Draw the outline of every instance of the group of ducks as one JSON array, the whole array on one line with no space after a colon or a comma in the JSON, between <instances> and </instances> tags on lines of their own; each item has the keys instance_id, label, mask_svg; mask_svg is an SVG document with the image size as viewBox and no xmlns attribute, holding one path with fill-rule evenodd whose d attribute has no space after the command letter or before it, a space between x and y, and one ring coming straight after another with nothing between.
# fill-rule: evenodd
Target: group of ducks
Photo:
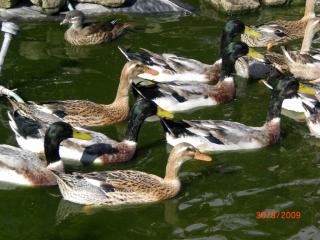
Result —
<instances>
[{"instance_id":1,"label":"group of ducks","mask_svg":"<svg viewBox=\"0 0 320 240\"><path fill-rule=\"evenodd\" d=\"M84 100L62 100L39 103L25 101L9 89L1 87L0 92L7 97L12 106L12 110L8 112L9 124L15 135L19 148L7 145L0 145L0 181L26 185L58 185L64 199L80 204L91 205L110 205L133 204L158 201L174 197L180 191L179 169L185 161L192 159L211 161L211 157L205 153L219 151L250 149L257 149L276 143L280 136L280 121L281 109L286 106L292 110L305 112L308 125L312 133L319 136L320 132L318 86L302 83L295 76L317 82L320 76L316 75L320 61L317 50L311 48L313 35L320 29L319 19L314 16L315 0L306 0L305 16L300 21L277 21L254 27L248 27L238 20L227 21L221 35L220 54L221 58L211 65L204 64L196 60L180 57L173 54L157 54L145 49L138 53L119 48L128 60L122 70L117 94L114 101L109 105L99 104ZM195 108L212 106L231 101L235 98L236 88L233 75L260 79L265 77L280 75L290 71L294 76L283 76L274 84L264 83L272 89L265 125L254 127L231 121L215 120L183 120L174 119L173 113L186 111ZM64 173L63 159L78 161L85 165L93 163L105 164L129 161L134 157L137 148L139 129L146 119L155 115L158 116L165 132L167 143L173 146L168 161L164 178L138 171L126 170L83 173ZM74 45L84 45L97 44L114 39L122 34L129 25L113 21L106 24L84 24L84 15L79 11L75 10L68 13L62 23L68 23L72 26L65 32L65 40ZM118 142L98 132L88 130L82 127L104 126L123 121L129 118L124 141ZM249 47L266 47L269 51L273 46L304 37L301 52L288 52L283 48L284 55L268 51L264 56ZM129 102L129 93L131 88L136 100L130 111ZM306 73L302 76L298 75L299 70ZM235 39L241 37L242 42Z\"/></svg>"}]
</instances>

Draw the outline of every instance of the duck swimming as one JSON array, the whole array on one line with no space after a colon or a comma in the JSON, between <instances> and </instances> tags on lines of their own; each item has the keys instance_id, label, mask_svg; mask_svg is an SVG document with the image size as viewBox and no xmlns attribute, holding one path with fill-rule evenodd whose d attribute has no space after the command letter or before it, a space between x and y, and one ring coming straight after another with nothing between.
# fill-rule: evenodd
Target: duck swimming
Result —
<instances>
[{"instance_id":1,"label":"duck swimming","mask_svg":"<svg viewBox=\"0 0 320 240\"><path fill-rule=\"evenodd\" d=\"M186 143L180 143L171 152L167 164L165 178L143 172L130 170L122 170L86 173L77 173L67 174L55 172L60 191L64 199L75 203L89 205L106 205L113 206L129 204L136 204L156 202L174 197L179 193L181 186L180 180L178 175L181 165L185 162L192 159L207 161L211 161L211 157L201 153L191 145Z\"/></svg>"},{"instance_id":2,"label":"duck swimming","mask_svg":"<svg viewBox=\"0 0 320 240\"><path fill-rule=\"evenodd\" d=\"M134 155L136 151L140 128L146 118L157 114L160 117L170 117L173 115L161 109L151 102L143 99L136 102L132 108L124 140L120 142L114 140L101 133L96 132L77 127L77 131L90 135L93 139L87 140L69 139L62 142L59 153L63 159L68 159L72 161L80 162L85 165L94 163L97 164L104 164L129 161ZM17 109L14 114L9 115L10 120L9 123L11 128L16 135L16 139L20 147L27 150L38 153L43 151L44 133L48 127L49 123L44 121L50 119L53 115L47 118L42 116L42 120L36 117L25 113L22 109Z\"/></svg>"},{"instance_id":3,"label":"duck swimming","mask_svg":"<svg viewBox=\"0 0 320 240\"><path fill-rule=\"evenodd\" d=\"M218 105L232 100L234 99L236 92L233 74L235 70L234 65L237 59L247 54L250 55L254 55L256 51L248 48L246 44L241 42L231 42L224 50L222 56L222 63L220 81L215 85L210 85L205 83L185 82L177 82L159 83L147 81L133 82L132 86L135 94L136 92L141 96L153 101L159 106L169 112L181 112L192 109L201 107Z\"/></svg>"},{"instance_id":4,"label":"duck swimming","mask_svg":"<svg viewBox=\"0 0 320 240\"><path fill-rule=\"evenodd\" d=\"M278 20L273 21L259 25L255 26L250 26L254 31L258 33L253 36L245 33L241 35L241 40L246 43L250 47L266 47L270 50L273 46L286 43L293 40L303 38L305 30L308 20L309 20L315 17L315 8L316 0L306 0L305 11L303 18L294 21Z\"/></svg>"},{"instance_id":5,"label":"duck swimming","mask_svg":"<svg viewBox=\"0 0 320 240\"><path fill-rule=\"evenodd\" d=\"M90 135L79 132L66 123L62 122L57 122L50 125L45 134L44 141L44 154L39 154L8 145L0 145L0 182L6 182L14 184L31 186L48 185L56 185L56 179L51 171L51 170L62 171L64 170L63 164L60 158L59 151L59 146L62 141L66 139L73 138L88 140L91 139ZM33 129L25 129L31 131Z\"/></svg>"},{"instance_id":6,"label":"duck swimming","mask_svg":"<svg viewBox=\"0 0 320 240\"><path fill-rule=\"evenodd\" d=\"M284 79L280 80L272 92L269 104L269 108L265 124L260 127L251 127L237 122L218 120L174 120L162 119L162 124L165 130L167 142L171 145L174 146L182 142L186 142L192 145L201 151L205 152L234 150L253 149L261 148L275 143L279 140L280 134L280 113L283 100L296 94L299 87L299 81L292 77L285 77Z\"/></svg>"},{"instance_id":7,"label":"duck swimming","mask_svg":"<svg viewBox=\"0 0 320 240\"><path fill-rule=\"evenodd\" d=\"M111 104L101 104L85 100L58 100L39 103L31 102L11 101L11 103L15 109L19 109L30 116L41 118L47 113L55 116L52 117L47 115L47 117L54 118L54 121L58 121L56 117L75 126L96 126L111 125L118 122L124 121L128 116L130 108L129 107L129 91L132 79L139 74L149 69L136 61L132 61L125 64L122 70L119 84L116 96L114 100Z\"/></svg>"},{"instance_id":8,"label":"duck swimming","mask_svg":"<svg viewBox=\"0 0 320 240\"><path fill-rule=\"evenodd\" d=\"M59 25L67 24L71 24L70 28L65 32L64 36L65 40L71 44L76 46L89 45L93 45L100 44L104 42L108 42L117 38L124 33L124 32L130 25L126 23L121 23L117 20L113 20L109 22L97 23L84 23L85 17L81 11L77 10L72 10L67 13L64 19Z\"/></svg>"},{"instance_id":9,"label":"duck swimming","mask_svg":"<svg viewBox=\"0 0 320 240\"><path fill-rule=\"evenodd\" d=\"M222 60L220 59L213 64L205 64L197 60L177 56L174 54L168 53L158 54L142 48L142 52L131 52L119 47L119 49L129 62L133 60L139 61L145 65L151 70L138 75L140 77L148 80L152 80L158 82L162 82L181 81L185 82L192 81L192 82L196 81L201 82L218 81L220 77ZM257 34L250 28L246 26L239 20L228 20L225 25L221 36L220 51L220 55L224 48L238 36L243 33L255 36ZM264 64L264 68L268 68L268 72L270 71L269 66L261 61L261 56L257 56L260 61L255 60L256 55L236 62L236 66L237 74L243 77L254 77L258 74L261 75L260 71L259 73L253 72L254 68L249 66L256 65L260 65Z\"/></svg>"}]
</instances>

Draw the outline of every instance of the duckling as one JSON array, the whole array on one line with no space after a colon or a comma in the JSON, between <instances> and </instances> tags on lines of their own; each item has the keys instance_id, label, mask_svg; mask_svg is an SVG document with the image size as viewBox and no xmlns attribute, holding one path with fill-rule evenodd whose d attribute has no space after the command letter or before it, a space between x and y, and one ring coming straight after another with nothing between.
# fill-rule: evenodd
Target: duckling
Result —
<instances>
[{"instance_id":1,"label":"duckling","mask_svg":"<svg viewBox=\"0 0 320 240\"><path fill-rule=\"evenodd\" d=\"M299 81L292 77L285 77L284 79L280 80L272 92L270 100L269 107L265 124L260 127L253 127L245 125L241 123L219 120L174 120L162 119L162 124L166 132L166 137L167 141L170 145L174 146L182 142L186 142L191 144L195 147L204 152L252 149L261 148L275 143L279 140L280 134L280 117L281 107L283 100L296 94L299 87Z\"/></svg>"},{"instance_id":2,"label":"duckling","mask_svg":"<svg viewBox=\"0 0 320 240\"><path fill-rule=\"evenodd\" d=\"M293 40L302 38L304 35L304 33L308 20L315 17L315 6L316 0L306 0L305 13L302 19L293 21L279 20L272 21L267 23L255 26L250 26L254 31L260 33L253 36L245 33L241 35L241 40L246 43L250 47L267 47L269 51L273 46L286 43Z\"/></svg>"},{"instance_id":3,"label":"duckling","mask_svg":"<svg viewBox=\"0 0 320 240\"><path fill-rule=\"evenodd\" d=\"M112 206L130 204L138 204L162 201L166 199L172 198L179 193L181 186L180 180L178 175L181 165L188 160L195 159L205 161L212 161L211 157L201 153L190 144L182 143L173 148L171 152L167 164L165 178L143 172L130 170L124 170L97 172L86 173L84 174L78 173L66 174L55 172L60 191L64 199L75 203L89 205L105 205Z\"/></svg>"},{"instance_id":4,"label":"duckling","mask_svg":"<svg viewBox=\"0 0 320 240\"><path fill-rule=\"evenodd\" d=\"M128 117L129 111L129 94L128 94L132 79L144 71L148 71L148 67L142 65L136 61L132 61L125 64L122 70L119 84L115 100L110 104L106 105L84 100L60 100L44 102L40 103L30 102L25 103L16 101L10 101L14 108L15 109L23 109L23 111L30 116L34 116L40 118L44 115L43 112L51 114L56 116L54 121L58 121L57 116L61 120L69 123L75 126L87 127L98 126L111 125L118 122L124 121Z\"/></svg>"},{"instance_id":5,"label":"duckling","mask_svg":"<svg viewBox=\"0 0 320 240\"><path fill-rule=\"evenodd\" d=\"M146 118L155 115L168 117L172 117L172 114L165 112L153 103L144 99L143 99L136 102L132 108L124 141L118 142L108 137L101 133L96 132L77 127L75 128L82 133L88 134L93 138L89 140L67 139L61 145L60 150L60 154L63 159L68 159L72 161L80 162L84 165L95 163L96 164L105 164L128 161L132 159L136 151L140 128ZM34 116L23 113L23 110L19 109L13 114L9 114L9 125L15 134L17 142L21 148L38 153L43 151L44 132L47 130L49 122L44 122L50 118L43 117L42 119L37 118ZM24 115L19 114L21 111Z\"/></svg>"},{"instance_id":6,"label":"duckling","mask_svg":"<svg viewBox=\"0 0 320 240\"><path fill-rule=\"evenodd\" d=\"M63 164L60 158L59 151L59 146L62 141L69 138L85 139L87 140L92 138L89 135L79 132L66 123L62 122L56 122L49 126L45 134L44 141L44 157L38 154L33 152L8 145L0 145L0 182L8 182L13 184L30 186L49 185L56 185L56 179L50 170L63 171ZM31 131L33 129L27 129Z\"/></svg>"},{"instance_id":7,"label":"duckling","mask_svg":"<svg viewBox=\"0 0 320 240\"><path fill-rule=\"evenodd\" d=\"M248 48L246 44L241 42L231 42L224 50L222 54L222 64L220 80L216 85L209 85L205 83L179 82L155 83L155 82L145 85L145 81L140 81L138 84L133 82L132 86L135 92L144 97L155 102L159 106L169 112L180 112L200 107L212 106L224 103L233 100L236 94L234 79L232 75L234 72L234 64L237 59L247 54L250 55L255 54L254 50Z\"/></svg>"},{"instance_id":8,"label":"duckling","mask_svg":"<svg viewBox=\"0 0 320 240\"><path fill-rule=\"evenodd\" d=\"M93 45L100 44L104 42L108 42L117 38L124 33L124 31L131 25L127 23L121 23L117 20L113 20L109 22L99 23L91 23L85 24L84 22L85 16L81 11L77 10L72 10L67 13L64 19L59 25L67 24L71 24L71 27L65 32L64 36L65 40L71 44L76 46L89 45Z\"/></svg>"},{"instance_id":9,"label":"duckling","mask_svg":"<svg viewBox=\"0 0 320 240\"><path fill-rule=\"evenodd\" d=\"M126 57L128 61L136 60L139 61L151 69L138 76L142 78L159 82L184 81L196 81L201 82L218 81L221 73L221 68L222 60L220 59L213 64L206 64L196 60L177 56L174 54L168 53L158 54L142 48L142 52L130 52L120 47L118 47L122 54ZM246 57L245 59L241 57L241 61L236 61L236 73L242 77L261 78L261 75L271 71L270 66L258 59ZM243 33L249 34L254 36L258 34L238 20L228 20L225 25L221 36L220 51L220 55L224 48L238 36ZM260 68L260 71L254 71L258 64Z\"/></svg>"}]
</instances>

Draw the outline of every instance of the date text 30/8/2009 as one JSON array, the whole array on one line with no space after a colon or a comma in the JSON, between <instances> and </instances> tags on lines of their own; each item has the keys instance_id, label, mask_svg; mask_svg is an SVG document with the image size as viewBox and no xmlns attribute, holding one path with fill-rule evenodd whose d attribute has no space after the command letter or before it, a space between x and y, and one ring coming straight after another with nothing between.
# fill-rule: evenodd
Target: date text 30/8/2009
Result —
<instances>
[{"instance_id":1,"label":"date text 30/8/2009","mask_svg":"<svg viewBox=\"0 0 320 240\"><path fill-rule=\"evenodd\" d=\"M303 214L299 211L263 211L259 212L256 212L256 219L293 219L301 219L302 215Z\"/></svg>"}]
</instances>

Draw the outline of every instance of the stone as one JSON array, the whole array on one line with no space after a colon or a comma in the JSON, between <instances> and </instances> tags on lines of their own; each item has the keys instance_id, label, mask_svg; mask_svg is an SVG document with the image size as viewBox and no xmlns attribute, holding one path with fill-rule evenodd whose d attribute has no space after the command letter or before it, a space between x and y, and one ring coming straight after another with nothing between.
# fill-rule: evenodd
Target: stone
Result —
<instances>
[{"instance_id":1,"label":"stone","mask_svg":"<svg viewBox=\"0 0 320 240\"><path fill-rule=\"evenodd\" d=\"M286 3L288 1L286 0L262 0L262 3L267 6L273 6L282 5Z\"/></svg>"},{"instance_id":2,"label":"stone","mask_svg":"<svg viewBox=\"0 0 320 240\"><path fill-rule=\"evenodd\" d=\"M239 13L252 11L257 9L260 7L260 3L259 0L210 0L214 7L221 11L228 13Z\"/></svg>"},{"instance_id":3,"label":"stone","mask_svg":"<svg viewBox=\"0 0 320 240\"><path fill-rule=\"evenodd\" d=\"M19 0L0 0L0 8L10 8L14 6L18 1Z\"/></svg>"},{"instance_id":4,"label":"stone","mask_svg":"<svg viewBox=\"0 0 320 240\"><path fill-rule=\"evenodd\" d=\"M35 5L41 7L42 11L47 14L50 15L57 13L66 3L66 0L29 0Z\"/></svg>"},{"instance_id":5,"label":"stone","mask_svg":"<svg viewBox=\"0 0 320 240\"><path fill-rule=\"evenodd\" d=\"M127 0L78 0L78 2L83 3L91 3L98 4L108 7L119 7L123 5L126 1Z\"/></svg>"}]
</instances>

